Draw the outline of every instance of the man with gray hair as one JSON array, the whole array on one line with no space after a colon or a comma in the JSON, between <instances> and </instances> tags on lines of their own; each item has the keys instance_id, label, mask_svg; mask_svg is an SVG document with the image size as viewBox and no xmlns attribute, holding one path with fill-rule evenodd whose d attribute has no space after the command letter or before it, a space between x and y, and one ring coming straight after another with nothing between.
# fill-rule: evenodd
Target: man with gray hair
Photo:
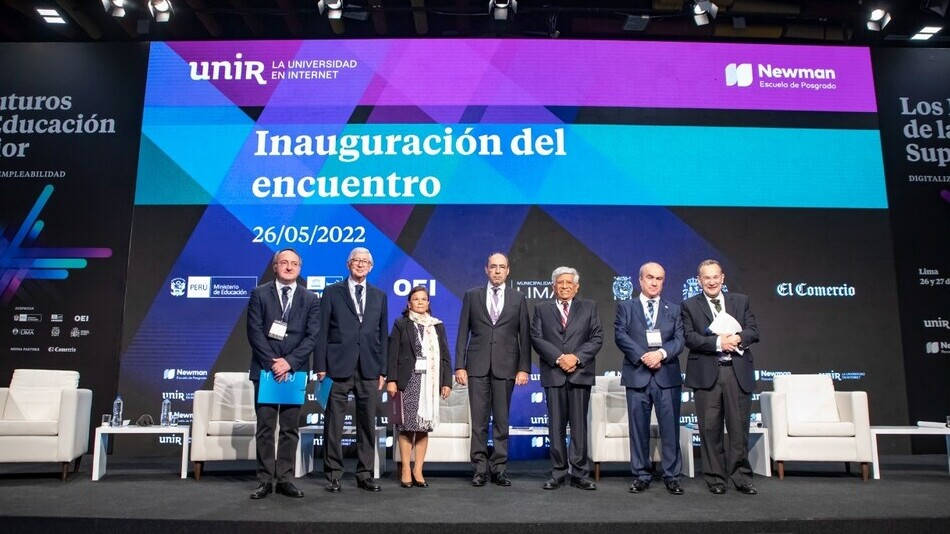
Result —
<instances>
[{"instance_id":1,"label":"man with gray hair","mask_svg":"<svg viewBox=\"0 0 950 534\"><path fill-rule=\"evenodd\" d=\"M321 322L314 355L314 368L321 382L327 374L333 380L325 413L324 434L324 470L328 480L326 490L333 493L341 491L341 479L343 472L342 435L345 410L349 393L354 393L356 401L357 455L356 481L359 488L377 493L381 488L372 478L374 467L376 410L381 390L385 383L388 343L387 305L385 292L368 283L367 277L373 267L373 258L368 249L359 246L350 252L347 262L349 273L348 278L325 288L321 304Z\"/></svg>"},{"instance_id":2,"label":"man with gray hair","mask_svg":"<svg viewBox=\"0 0 950 534\"><path fill-rule=\"evenodd\" d=\"M532 345L538 354L541 379L547 403L552 470L551 477L542 487L547 490L557 489L570 478L570 485L581 489L596 490L596 483L589 478L591 463L588 448L587 414L595 371L594 359L602 346L602 329L596 305L593 300L577 298L580 277L576 269L563 266L555 269L552 274L552 283L556 299L538 304L535 308L530 330ZM569 456L565 443L567 422L571 427Z\"/></svg>"}]
</instances>

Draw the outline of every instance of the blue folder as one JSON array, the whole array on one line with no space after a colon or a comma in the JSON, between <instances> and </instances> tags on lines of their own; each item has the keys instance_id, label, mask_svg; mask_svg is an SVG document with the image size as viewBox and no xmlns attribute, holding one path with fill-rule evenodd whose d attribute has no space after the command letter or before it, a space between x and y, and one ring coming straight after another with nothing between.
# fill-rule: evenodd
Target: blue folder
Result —
<instances>
[{"instance_id":1,"label":"blue folder","mask_svg":"<svg viewBox=\"0 0 950 534\"><path fill-rule=\"evenodd\" d=\"M327 404L333 381L329 376L325 376L324 379L316 382L314 393L317 401L322 409L326 410Z\"/></svg>"},{"instance_id":2,"label":"blue folder","mask_svg":"<svg viewBox=\"0 0 950 534\"><path fill-rule=\"evenodd\" d=\"M271 371L262 371L260 374L260 383L258 395L258 404L265 404L302 405L305 399L305 391L307 383L308 373L304 371L300 371L291 373L289 378L281 382L276 381Z\"/></svg>"}]
</instances>

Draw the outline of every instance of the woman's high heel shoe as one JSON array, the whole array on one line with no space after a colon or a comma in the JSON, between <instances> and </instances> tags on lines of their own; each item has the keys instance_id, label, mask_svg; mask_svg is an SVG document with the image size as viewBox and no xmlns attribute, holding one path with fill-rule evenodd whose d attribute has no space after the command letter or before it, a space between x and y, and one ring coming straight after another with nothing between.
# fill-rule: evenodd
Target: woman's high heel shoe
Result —
<instances>
[{"instance_id":1,"label":"woman's high heel shoe","mask_svg":"<svg viewBox=\"0 0 950 534\"><path fill-rule=\"evenodd\" d=\"M403 488L411 488L415 485L414 481L407 482L400 480L400 486Z\"/></svg>"},{"instance_id":2,"label":"woman's high heel shoe","mask_svg":"<svg viewBox=\"0 0 950 534\"><path fill-rule=\"evenodd\" d=\"M428 483L425 480L419 481L413 476L412 482L412 486L418 487L425 488L429 487Z\"/></svg>"}]
</instances>

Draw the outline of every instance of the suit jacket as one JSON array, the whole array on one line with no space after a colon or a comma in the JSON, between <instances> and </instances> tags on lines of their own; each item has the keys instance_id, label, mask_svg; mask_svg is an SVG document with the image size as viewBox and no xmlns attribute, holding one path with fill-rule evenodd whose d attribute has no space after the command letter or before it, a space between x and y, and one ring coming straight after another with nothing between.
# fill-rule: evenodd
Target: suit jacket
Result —
<instances>
[{"instance_id":1,"label":"suit jacket","mask_svg":"<svg viewBox=\"0 0 950 534\"><path fill-rule=\"evenodd\" d=\"M504 305L497 321L493 326L486 304L487 300L487 286L472 288L464 294L460 317L456 347L455 369L464 369L472 376L488 376L490 372L495 378L513 379L518 371L530 372L530 351L529 320L526 299L522 294L510 288L506 288Z\"/></svg>"},{"instance_id":2,"label":"suit jacket","mask_svg":"<svg viewBox=\"0 0 950 534\"><path fill-rule=\"evenodd\" d=\"M408 317L400 317L395 321L389 339L387 379L397 382L397 389L403 391L408 384L413 374L417 357L414 341L417 334L415 325ZM440 386L452 387L452 372L447 337L444 324L439 323L434 326L438 339L440 350Z\"/></svg>"},{"instance_id":3,"label":"suit jacket","mask_svg":"<svg viewBox=\"0 0 950 534\"><path fill-rule=\"evenodd\" d=\"M274 359L282 357L289 363L294 371L310 370L310 356L314 349L319 327L320 298L306 289L306 285L298 282L294 292L287 320L286 337L282 340L270 339L267 334L274 320L282 318L282 308L275 282L271 281L260 285L252 291L247 310L247 334L252 353L249 371L250 380L258 380L261 370L270 370Z\"/></svg>"},{"instance_id":4,"label":"suit jacket","mask_svg":"<svg viewBox=\"0 0 950 534\"><path fill-rule=\"evenodd\" d=\"M717 336L707 330L713 319L705 294L701 293L682 302L682 315L686 345L689 349L686 377L686 386L693 388L707 389L713 386L718 376L716 341ZM760 339L755 318L750 309L748 296L731 292L724 294L725 310L737 320L743 329L739 333L744 354L731 353L734 371L741 389L747 393L752 393L755 384L753 355L749 347Z\"/></svg>"},{"instance_id":5,"label":"suit jacket","mask_svg":"<svg viewBox=\"0 0 950 534\"><path fill-rule=\"evenodd\" d=\"M326 287L321 303L320 330L316 340L314 372L326 372L333 379L344 379L356 375L358 365L360 375L367 379L385 375L387 362L387 306L385 293L366 282L363 322L359 321L355 304L349 293L348 278Z\"/></svg>"},{"instance_id":6,"label":"suit jacket","mask_svg":"<svg viewBox=\"0 0 950 534\"><path fill-rule=\"evenodd\" d=\"M557 300L542 302L535 306L530 328L532 345L539 356L540 377L543 387L561 387L567 382L579 385L593 385L595 372L594 358L601 348L603 340L601 324L595 301L587 299L574 298L571 306L566 327L561 326L561 312ZM556 363L557 358L563 354L573 354L579 358L578 368L572 373L566 373Z\"/></svg>"},{"instance_id":7,"label":"suit jacket","mask_svg":"<svg viewBox=\"0 0 950 534\"><path fill-rule=\"evenodd\" d=\"M662 347L668 356L662 361L659 369L655 371L643 364L640 358L647 352L658 349L649 347L646 336L647 326L641 302L637 296L636 298L618 303L615 321L615 343L624 355L621 383L627 387L641 388L647 386L652 375L661 388L670 388L682 385L679 356L684 346L684 330L679 306L663 298L659 300L655 328L660 330Z\"/></svg>"}]
</instances>

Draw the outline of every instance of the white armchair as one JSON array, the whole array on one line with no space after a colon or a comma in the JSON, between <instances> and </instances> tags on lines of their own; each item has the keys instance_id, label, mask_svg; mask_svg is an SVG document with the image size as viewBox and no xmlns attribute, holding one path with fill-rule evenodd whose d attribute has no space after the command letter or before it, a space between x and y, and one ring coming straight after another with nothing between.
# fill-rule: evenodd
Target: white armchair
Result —
<instances>
[{"instance_id":1,"label":"white armchair","mask_svg":"<svg viewBox=\"0 0 950 534\"><path fill-rule=\"evenodd\" d=\"M597 376L591 391L591 398L589 416L589 449L594 466L595 481L600 479L600 462L630 462L629 433L626 392L619 376ZM679 442L683 459L683 473L693 477L692 432L680 425ZM661 459L661 445L655 411L651 411L651 436L649 448L651 460L658 463Z\"/></svg>"},{"instance_id":2,"label":"white armchair","mask_svg":"<svg viewBox=\"0 0 950 534\"><path fill-rule=\"evenodd\" d=\"M78 469L81 458L88 449L92 392L87 389L78 389L79 373L75 371L23 369L16 369L14 373L9 388L0 388L0 462L60 462L62 467L62 479L66 481L70 462L75 461L74 472Z\"/></svg>"},{"instance_id":3,"label":"white armchair","mask_svg":"<svg viewBox=\"0 0 950 534\"><path fill-rule=\"evenodd\" d=\"M256 420L253 383L249 380L247 372L219 372L214 375L213 390L195 391L193 410L191 456L196 480L200 480L203 465L205 461L235 460L248 460L256 458Z\"/></svg>"},{"instance_id":4,"label":"white armchair","mask_svg":"<svg viewBox=\"0 0 950 534\"><path fill-rule=\"evenodd\" d=\"M776 462L779 478L784 478L784 461L832 461L845 462L847 468L850 462L861 462L863 480L868 480L868 466L872 459L867 392L836 392L830 377L823 375L782 375L775 377L773 392L764 392L761 396L761 406L763 422L770 432L771 456Z\"/></svg>"},{"instance_id":5,"label":"white armchair","mask_svg":"<svg viewBox=\"0 0 950 534\"><path fill-rule=\"evenodd\" d=\"M463 386L456 383L447 399L441 399L439 407L439 423L433 431L429 433L425 462L469 462L471 458L471 418L467 386ZM397 465L394 474L399 477L400 469L398 446L394 448L394 459Z\"/></svg>"}]
</instances>

